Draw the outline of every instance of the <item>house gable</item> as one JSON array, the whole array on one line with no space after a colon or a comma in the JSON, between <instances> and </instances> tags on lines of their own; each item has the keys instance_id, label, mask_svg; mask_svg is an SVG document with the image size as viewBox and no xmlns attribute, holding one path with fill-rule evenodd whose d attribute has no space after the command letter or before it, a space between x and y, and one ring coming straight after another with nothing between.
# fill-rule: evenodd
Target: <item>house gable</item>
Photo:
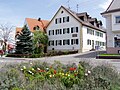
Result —
<instances>
[{"instance_id":1,"label":"house gable","mask_svg":"<svg viewBox=\"0 0 120 90\"><path fill-rule=\"evenodd\" d=\"M69 16L70 19L70 22L67 23L68 24L68 23L71 23L74 20L75 21L80 24L80 21L74 17L74 15L71 13L64 7L62 5L51 20L48 25L47 28L49 28L51 25L55 24L55 20L56 18L61 18L61 23L63 23L63 17L66 17ZM73 20L71 20L71 17ZM65 23L66 24L66 23ZM59 25L59 24L58 25ZM57 25L56 26L57 26Z\"/></svg>"},{"instance_id":2,"label":"house gable","mask_svg":"<svg viewBox=\"0 0 120 90\"><path fill-rule=\"evenodd\" d=\"M57 16L60 16L60 14L64 16L64 13L63 14L61 14L62 9L68 15L75 21L76 20L76 22L78 22L80 25L87 26L87 27L90 27L94 29L104 32L106 32L99 28L91 24L89 21L83 21L79 18L79 13L77 13L67 8L66 8L64 6L61 6L55 15L54 15L54 17L51 19L50 23L49 23L47 28L50 27L51 22L53 24L55 22L55 18L57 18ZM82 15L82 13L80 13L80 15ZM84 14L84 13L83 13ZM89 16L89 15L88 15ZM71 20L72 21L72 20ZM98 24L99 24L99 23Z\"/></svg>"}]
</instances>

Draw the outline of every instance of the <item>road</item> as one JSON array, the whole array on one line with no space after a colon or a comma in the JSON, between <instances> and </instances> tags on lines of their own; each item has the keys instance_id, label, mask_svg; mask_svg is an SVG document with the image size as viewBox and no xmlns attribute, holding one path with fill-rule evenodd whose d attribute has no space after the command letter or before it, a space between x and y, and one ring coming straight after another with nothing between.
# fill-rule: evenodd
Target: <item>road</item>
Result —
<instances>
[{"instance_id":1,"label":"road","mask_svg":"<svg viewBox=\"0 0 120 90\"><path fill-rule=\"evenodd\" d=\"M94 66L104 64L109 64L116 68L116 70L120 72L120 59L114 59L116 60L112 59L96 59L95 57L98 52L97 52L93 51L89 52L83 53L81 53L69 55L57 56L51 57L37 58L16 58L4 57L0 58L0 68L4 66L5 65L11 64L22 63L26 62L39 61L43 62L54 63L54 61L59 61L64 64L69 64L74 63L78 64L80 60L81 61L85 61L88 62L92 65ZM100 53L105 53L103 52L99 52Z\"/></svg>"}]
</instances>

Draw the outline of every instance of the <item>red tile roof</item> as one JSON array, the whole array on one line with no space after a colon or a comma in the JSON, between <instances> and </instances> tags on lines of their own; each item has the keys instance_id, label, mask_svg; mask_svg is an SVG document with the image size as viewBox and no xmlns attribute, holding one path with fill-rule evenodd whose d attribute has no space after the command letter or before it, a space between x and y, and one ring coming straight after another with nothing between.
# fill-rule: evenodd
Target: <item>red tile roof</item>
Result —
<instances>
[{"instance_id":1,"label":"red tile roof","mask_svg":"<svg viewBox=\"0 0 120 90\"><path fill-rule=\"evenodd\" d=\"M44 31L45 32L46 32L46 28L49 22L48 20L40 20L29 18L27 18L25 19L31 32L32 32L36 31L34 29L34 27L39 26L40 30Z\"/></svg>"},{"instance_id":2,"label":"red tile roof","mask_svg":"<svg viewBox=\"0 0 120 90\"><path fill-rule=\"evenodd\" d=\"M16 34L21 32L22 28L18 27L16 29Z\"/></svg>"}]
</instances>

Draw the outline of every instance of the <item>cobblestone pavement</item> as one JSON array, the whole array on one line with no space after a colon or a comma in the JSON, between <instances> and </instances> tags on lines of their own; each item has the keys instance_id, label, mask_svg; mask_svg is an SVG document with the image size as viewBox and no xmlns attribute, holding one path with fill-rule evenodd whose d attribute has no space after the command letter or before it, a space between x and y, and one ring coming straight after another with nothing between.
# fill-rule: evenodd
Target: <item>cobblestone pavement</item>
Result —
<instances>
[{"instance_id":1,"label":"cobblestone pavement","mask_svg":"<svg viewBox=\"0 0 120 90\"><path fill-rule=\"evenodd\" d=\"M59 61L64 64L76 63L77 65L79 62L80 61L84 61L88 62L92 65L94 66L104 64L108 64L113 66L114 67L120 72L120 59L114 59L116 60L112 59L97 59L94 57L93 56L97 53L93 51L89 52L88 52L80 54L81 53L77 54L68 55L58 56L51 57L37 58L17 58L3 57L0 58L0 68L4 66L4 65L13 64L25 62L38 61L52 63L54 63L54 61ZM91 56L93 57L88 57ZM86 57L83 57L84 56Z\"/></svg>"}]
</instances>

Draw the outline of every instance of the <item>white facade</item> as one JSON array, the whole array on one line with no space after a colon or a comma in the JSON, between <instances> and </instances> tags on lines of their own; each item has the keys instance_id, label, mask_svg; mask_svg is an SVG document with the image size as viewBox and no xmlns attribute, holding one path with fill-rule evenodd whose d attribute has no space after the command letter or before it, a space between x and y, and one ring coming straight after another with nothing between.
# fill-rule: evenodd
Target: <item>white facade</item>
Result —
<instances>
[{"instance_id":1,"label":"white facade","mask_svg":"<svg viewBox=\"0 0 120 90\"><path fill-rule=\"evenodd\" d=\"M48 39L49 37L49 42L48 51L54 50L57 51L67 51L76 50L82 52L88 51L92 49L92 44L90 45L87 44L87 40L90 39L92 43L92 40L94 40L94 48L95 50L96 41L97 41L101 42L100 41L105 43L105 33L102 34L104 34L103 37L95 36L96 35L91 35L87 33L87 28L90 28L86 26L85 26L81 23L68 11L62 7L61 7L55 15L49 24L46 31L47 31ZM64 40L68 40L69 44L65 42L67 41ZM70 18L65 20L66 17L68 17ZM95 30L93 31L97 31L99 30ZM103 48L105 49L105 45ZM63 30L67 29L66 30L66 31ZM101 32L100 30L99 32Z\"/></svg>"},{"instance_id":2,"label":"white facade","mask_svg":"<svg viewBox=\"0 0 120 90\"><path fill-rule=\"evenodd\" d=\"M120 31L120 23L116 23L116 17L119 16L120 16L120 10L119 12L111 13L112 19L112 29L113 33L115 31Z\"/></svg>"},{"instance_id":3,"label":"white facade","mask_svg":"<svg viewBox=\"0 0 120 90\"><path fill-rule=\"evenodd\" d=\"M83 51L88 51L92 49L93 49L105 50L106 48L106 44L105 46L106 42L106 34L103 32L93 29L89 27L83 26L82 31L83 29ZM88 29L91 30L92 30L92 34L88 33ZM99 33L98 35L96 34ZM101 34L101 35L100 36L100 34ZM89 44L89 42L90 42L90 43ZM99 47L98 48L98 46L99 46Z\"/></svg>"},{"instance_id":4,"label":"white facade","mask_svg":"<svg viewBox=\"0 0 120 90\"><path fill-rule=\"evenodd\" d=\"M105 16L106 20L106 28L107 30L106 29L107 33L107 53L118 53L120 49L120 8L119 10L120 6L120 0L113 0L107 10L103 13L102 14L104 18Z\"/></svg>"},{"instance_id":5,"label":"white facade","mask_svg":"<svg viewBox=\"0 0 120 90\"><path fill-rule=\"evenodd\" d=\"M57 14L53 20L51 22L47 28L47 32L49 38L49 42L50 41L54 40L54 46L50 46L49 45L48 50L52 50L52 49L60 51L58 50L79 50L80 48L80 44L75 44L71 45L71 39L78 39L79 42L77 43L80 43L80 37L79 39L80 35L80 30L81 24L76 20L72 17L71 16L71 15L62 8L61 9ZM62 29L62 34L56 34L58 35L53 34L55 35L49 35L48 32L49 34L49 30L54 30L54 33L56 29ZM73 27L78 27L78 32L72 33L71 32L71 28ZM63 45L63 40L67 40L68 38L70 41L70 45ZM61 18L62 24L61 23L59 24L55 24L55 19L57 18ZM62 45L58 45L56 46L55 44L56 40L62 40ZM69 22L67 22L63 23L63 17L66 17L69 16ZM69 33L67 33L63 34L63 29L65 28L69 28ZM77 34L77 37L72 37L73 34ZM63 13L60 12L64 11L63 12Z\"/></svg>"}]
</instances>

